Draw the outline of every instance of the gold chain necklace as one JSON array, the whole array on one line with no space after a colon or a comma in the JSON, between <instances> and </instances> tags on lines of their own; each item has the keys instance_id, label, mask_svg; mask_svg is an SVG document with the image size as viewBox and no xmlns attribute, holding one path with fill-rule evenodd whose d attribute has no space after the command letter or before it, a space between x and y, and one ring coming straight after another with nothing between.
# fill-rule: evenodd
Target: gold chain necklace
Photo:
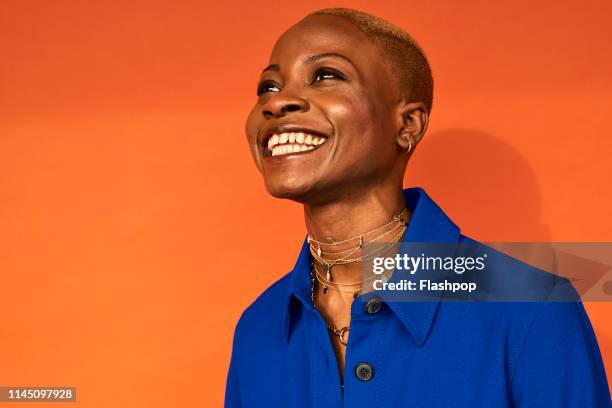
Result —
<instances>
[{"instance_id":1,"label":"gold chain necklace","mask_svg":"<svg viewBox=\"0 0 612 408\"><path fill-rule=\"evenodd\" d=\"M333 327L328 323L326 322L328 330L332 333L338 337L341 344L346 347L348 342L348 338L345 339L345 335L346 336L350 330L350 326L344 326L339 329ZM315 310L319 310L318 309L315 302L314 295L314 283L315 279L314 262L311 265L310 276L311 274L311 298L312 304Z\"/></svg>"},{"instance_id":2,"label":"gold chain necklace","mask_svg":"<svg viewBox=\"0 0 612 408\"><path fill-rule=\"evenodd\" d=\"M330 265L345 264L369 260L373 259L373 255L378 253L382 251L399 240L407 228L404 224L400 224L382 235L386 235L394 231L399 228L401 231L390 241L385 243L385 245L378 248L369 252L365 255L360 256L355 258L347 258L350 254L346 256L339 258L330 260L323 257L317 253L313 253L311 249L311 253L316 260L323 264ZM354 249L353 253L360 249L361 247ZM381 236L376 238L383 237Z\"/></svg>"},{"instance_id":3,"label":"gold chain necklace","mask_svg":"<svg viewBox=\"0 0 612 408\"><path fill-rule=\"evenodd\" d=\"M323 279L319 274L314 261L311 261L310 275L311 283L311 300L314 309L318 311L315 301L315 279L324 286L323 292L326 293L329 287L340 292L353 293L353 299L357 298L363 289L351 290L342 289L341 286L351 286L360 285L373 279L350 283L341 284L343 283L336 284L332 282L331 269L335 264L344 264L372 259L372 255L388 248L399 241L402 237L407 229L409 218L405 207L400 214L395 215L390 222L382 226L352 238L328 243L321 242L316 240L309 235L307 240L311 254L314 259L325 265L326 271L326 279ZM370 252L364 256L353 258L348 258L353 254L363 247L364 240L364 236L381 230L397 222L397 225L370 240L374 241L381 238L400 228L401 231L389 242L377 249ZM340 251L336 251L336 255L346 253L348 254L338 259L332 260L325 259L321 254L333 254L334 252L330 252L322 251L321 246L324 245L330 246L344 244L342 243L358 240L357 247ZM346 347L348 341L347 336L350 330L350 325L339 328L332 327L329 323L326 322L327 327L330 332L338 337L341 344ZM314 245L317 244L316 251Z\"/></svg>"},{"instance_id":4,"label":"gold chain necklace","mask_svg":"<svg viewBox=\"0 0 612 408\"><path fill-rule=\"evenodd\" d=\"M389 276L385 274L379 276L375 275L369 278L353 282L347 283L342 283L332 282L327 280L322 276L317 267L316 263L313 262L314 274L315 277L318 282L323 285L323 294L327 293L328 287L339 292L348 293L352 293L354 299L361 294L363 290L363 285L373 281L377 278L384 279L388 279ZM349 287L351 286L359 286L358 289L345 289L342 287Z\"/></svg>"},{"instance_id":5,"label":"gold chain necklace","mask_svg":"<svg viewBox=\"0 0 612 408\"><path fill-rule=\"evenodd\" d=\"M386 227L390 225L395 222L399 221L404 214L407 213L407 209L405 207L399 214L395 215L391 221L384 225L376 228L370 231L357 235L357 236L340 241L336 241L329 243L318 241L313 238L309 235L308 238L308 243L313 242L319 245L337 245L354 240L359 239L361 243L364 236L370 234Z\"/></svg>"},{"instance_id":6,"label":"gold chain necklace","mask_svg":"<svg viewBox=\"0 0 612 408\"><path fill-rule=\"evenodd\" d=\"M344 264L367 261L373 259L378 254L388 249L400 241L407 228L406 224L402 224L390 231L393 231L399 227L400 231L388 242L362 256L354 258L348 259L344 257L331 261L322 257L314 253L313 252L311 247L311 254L315 260L324 265L326 272L326 280L332 283L333 279L331 273L332 267L339 264Z\"/></svg>"}]
</instances>

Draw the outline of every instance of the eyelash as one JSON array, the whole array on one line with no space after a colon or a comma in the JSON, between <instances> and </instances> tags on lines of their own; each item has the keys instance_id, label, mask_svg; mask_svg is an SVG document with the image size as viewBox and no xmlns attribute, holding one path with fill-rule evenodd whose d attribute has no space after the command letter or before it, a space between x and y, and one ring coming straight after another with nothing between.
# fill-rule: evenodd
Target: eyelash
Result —
<instances>
[{"instance_id":1,"label":"eyelash","mask_svg":"<svg viewBox=\"0 0 612 408\"><path fill-rule=\"evenodd\" d=\"M315 82L316 80L321 74L332 75L338 79L342 80L346 80L346 76L340 72L334 69L330 68L320 68L315 71L315 74L312 82ZM278 85L272 81L268 80L260 83L257 89L257 95L259 96L266 92L267 85L272 85L278 88ZM325 78L321 80L326 80Z\"/></svg>"}]
</instances>

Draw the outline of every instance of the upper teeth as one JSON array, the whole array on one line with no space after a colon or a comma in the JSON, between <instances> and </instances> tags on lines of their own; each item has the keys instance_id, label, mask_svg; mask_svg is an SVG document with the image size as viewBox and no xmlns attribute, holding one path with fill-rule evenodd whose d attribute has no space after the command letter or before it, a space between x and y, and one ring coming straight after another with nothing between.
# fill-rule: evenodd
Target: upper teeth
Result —
<instances>
[{"instance_id":1,"label":"upper teeth","mask_svg":"<svg viewBox=\"0 0 612 408\"><path fill-rule=\"evenodd\" d=\"M268 140L268 147L272 152L272 156L289 153L302 151L311 150L316 146L324 143L326 139L322 137L300 132L285 132L287 133L275 134Z\"/></svg>"}]
</instances>

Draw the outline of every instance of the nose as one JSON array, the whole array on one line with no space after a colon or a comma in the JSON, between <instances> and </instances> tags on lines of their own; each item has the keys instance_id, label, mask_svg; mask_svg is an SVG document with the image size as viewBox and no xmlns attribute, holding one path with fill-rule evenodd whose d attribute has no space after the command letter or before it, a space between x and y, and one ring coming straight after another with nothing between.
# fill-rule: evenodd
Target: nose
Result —
<instances>
[{"instance_id":1,"label":"nose","mask_svg":"<svg viewBox=\"0 0 612 408\"><path fill-rule=\"evenodd\" d=\"M270 97L263 107L262 112L263 115L266 119L277 118L284 116L290 112L306 112L309 108L309 103L304 99L300 97L288 95L281 92L278 92Z\"/></svg>"}]
</instances>

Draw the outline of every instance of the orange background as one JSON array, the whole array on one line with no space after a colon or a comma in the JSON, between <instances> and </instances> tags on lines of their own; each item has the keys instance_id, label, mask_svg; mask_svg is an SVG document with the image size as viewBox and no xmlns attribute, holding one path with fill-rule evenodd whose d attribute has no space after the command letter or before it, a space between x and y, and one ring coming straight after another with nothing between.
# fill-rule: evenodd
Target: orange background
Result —
<instances>
[{"instance_id":1,"label":"orange background","mask_svg":"<svg viewBox=\"0 0 612 408\"><path fill-rule=\"evenodd\" d=\"M76 385L78 402L64 406L109 407L221 406L233 330L240 313L258 294L292 267L305 232L300 206L268 197L248 151L242 126L254 99L258 76L278 35L308 12L321 7L343 5L371 12L406 28L424 47L432 65L437 86L431 124L410 165L406 185L422 185L468 235L480 240L611 241L612 109L610 102L612 59L610 51L612 4L608 1L539 1L335 2L274 3L178 1L43 1L3 0L0 4L0 314L0 386ZM587 304L610 373L612 369L611 303Z\"/></svg>"}]
</instances>

